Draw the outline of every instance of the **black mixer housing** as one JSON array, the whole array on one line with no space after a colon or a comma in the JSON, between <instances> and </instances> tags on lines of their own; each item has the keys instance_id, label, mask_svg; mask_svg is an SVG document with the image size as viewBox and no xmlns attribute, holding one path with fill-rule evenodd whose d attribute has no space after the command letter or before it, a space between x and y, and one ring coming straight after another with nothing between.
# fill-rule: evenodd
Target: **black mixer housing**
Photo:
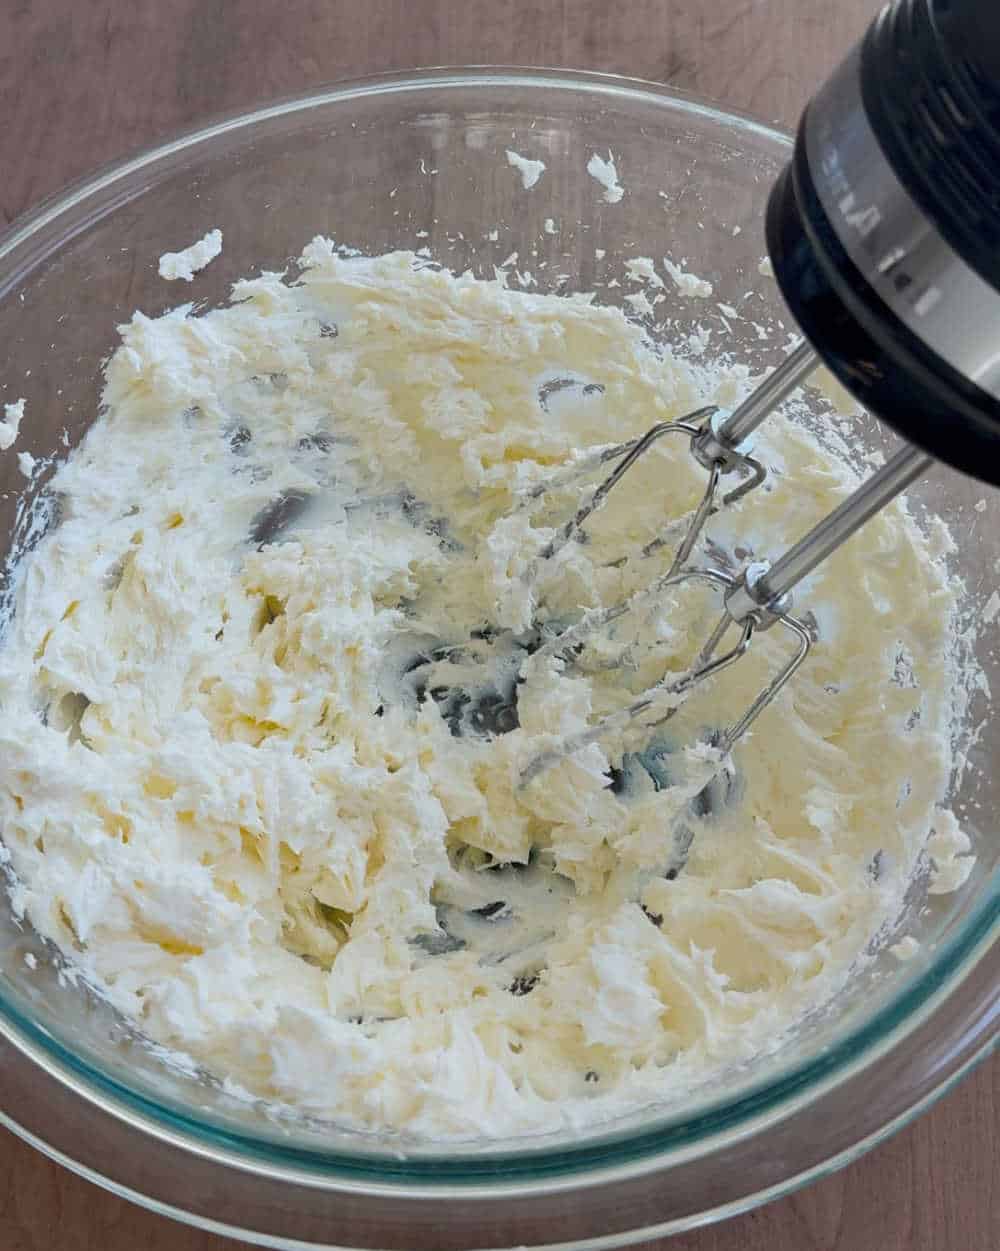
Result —
<instances>
[{"instance_id":1,"label":"black mixer housing","mask_svg":"<svg viewBox=\"0 0 1000 1251\"><path fill-rule=\"evenodd\" d=\"M805 110L793 157L771 192L766 224L768 246L777 281L803 332L824 361L860 402L904 437L942 461L983 480L1000 486L1000 4L993 0L898 0L881 13L865 38Z\"/></svg>"}]
</instances>

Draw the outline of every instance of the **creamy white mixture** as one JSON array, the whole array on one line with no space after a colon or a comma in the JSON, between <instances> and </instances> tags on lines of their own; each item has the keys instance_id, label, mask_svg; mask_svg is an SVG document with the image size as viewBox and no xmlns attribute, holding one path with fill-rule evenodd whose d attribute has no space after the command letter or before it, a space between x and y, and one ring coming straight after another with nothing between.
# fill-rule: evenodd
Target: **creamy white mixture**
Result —
<instances>
[{"instance_id":1,"label":"creamy white mixture","mask_svg":"<svg viewBox=\"0 0 1000 1251\"><path fill-rule=\"evenodd\" d=\"M713 295L713 284L689 272L668 257L664 257L664 267L676 286L678 293L682 295L700 298L707 298Z\"/></svg>"},{"instance_id":2,"label":"creamy white mixture","mask_svg":"<svg viewBox=\"0 0 1000 1251\"><path fill-rule=\"evenodd\" d=\"M587 165L587 173L604 188L603 199L608 203L618 203L624 196L625 190L620 181L613 154L609 151L607 159L603 158L597 153L592 154Z\"/></svg>"},{"instance_id":3,"label":"creamy white mixture","mask_svg":"<svg viewBox=\"0 0 1000 1251\"><path fill-rule=\"evenodd\" d=\"M572 662L527 657L539 634L628 595L661 573L705 482L682 442L661 440L574 542L530 577L536 553L573 510L580 482L527 506L532 486L563 476L580 455L712 400L732 404L742 383L653 353L619 311L437 272L409 254L347 259L316 239L294 284L272 274L238 284L230 308L132 318L107 368L106 411L55 477L62 523L23 561L15 614L0 652L0 826L16 872L15 905L149 1035L254 1093L344 1122L448 1137L548 1130L671 1098L774 1045L805 1012L834 995L871 939L894 915L929 832L942 889L968 873L967 841L940 803L950 770L952 586L902 505L891 506L811 579L802 596L817 616L818 641L806 668L735 751L734 771L703 789L717 767L704 736L740 713L789 646L778 629L758 636L750 656L686 703L670 725L590 747L520 788L520 772L541 751L689 662L720 609L708 591L666 594L647 615L629 615ZM710 522L713 561L776 553L844 496L851 475L794 425L775 417L760 445L775 483Z\"/></svg>"},{"instance_id":4,"label":"creamy white mixture","mask_svg":"<svg viewBox=\"0 0 1000 1251\"><path fill-rule=\"evenodd\" d=\"M202 270L221 253L223 240L221 229L212 229L202 238L181 251L164 253L159 259L158 272L160 277L169 281L180 280L191 282L196 274Z\"/></svg>"},{"instance_id":5,"label":"creamy white mixture","mask_svg":"<svg viewBox=\"0 0 1000 1251\"><path fill-rule=\"evenodd\" d=\"M8 450L16 442L24 415L25 403L23 398L13 403L4 404L4 419L0 424L0 451Z\"/></svg>"},{"instance_id":6,"label":"creamy white mixture","mask_svg":"<svg viewBox=\"0 0 1000 1251\"><path fill-rule=\"evenodd\" d=\"M535 159L525 157L507 148L506 155L508 165L517 170L521 176L523 188L527 190L531 189L539 180L546 167L545 162Z\"/></svg>"}]
</instances>

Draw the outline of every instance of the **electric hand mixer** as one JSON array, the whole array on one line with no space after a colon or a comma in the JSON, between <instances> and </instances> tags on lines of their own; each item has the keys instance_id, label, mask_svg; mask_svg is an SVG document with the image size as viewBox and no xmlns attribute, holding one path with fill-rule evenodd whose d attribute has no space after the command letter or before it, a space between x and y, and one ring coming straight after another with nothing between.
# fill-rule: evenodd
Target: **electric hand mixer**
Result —
<instances>
[{"instance_id":1,"label":"electric hand mixer","mask_svg":"<svg viewBox=\"0 0 1000 1251\"><path fill-rule=\"evenodd\" d=\"M539 655L571 655L596 631L673 585L707 582L721 591L724 612L686 674L651 689L622 709L533 759L521 776L524 785L555 762L637 717L653 725L668 719L687 693L745 655L756 632L780 625L795 638L790 657L733 725L715 735L715 745L726 754L806 659L812 638L806 624L792 613L791 592L802 579L937 460L1000 486L1000 7L995 0L894 0L809 105L801 120L793 158L771 191L766 220L767 243L777 282L806 339L734 412L704 408L680 420L660 423L634 442L601 451L588 465L616 464L541 553L529 578L566 543L656 440L681 434L708 475L706 490L667 573L629 600L595 614L546 642ZM767 471L750 453L749 438L758 426L822 361L870 411L909 441L880 470L774 563L755 561L738 574L687 564L711 511L759 487ZM730 474L743 477L720 501L720 485ZM536 488L528 506L552 487Z\"/></svg>"}]
</instances>

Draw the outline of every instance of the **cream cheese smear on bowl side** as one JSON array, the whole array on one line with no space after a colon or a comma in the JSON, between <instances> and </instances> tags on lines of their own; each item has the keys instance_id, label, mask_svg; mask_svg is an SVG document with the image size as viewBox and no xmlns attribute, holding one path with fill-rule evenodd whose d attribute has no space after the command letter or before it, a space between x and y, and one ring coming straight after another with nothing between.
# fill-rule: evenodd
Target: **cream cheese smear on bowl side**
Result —
<instances>
[{"instance_id":1,"label":"cream cheese smear on bowl side","mask_svg":"<svg viewBox=\"0 0 1000 1251\"><path fill-rule=\"evenodd\" d=\"M631 594L665 571L705 479L683 445L661 440L587 524L585 537L539 565L538 553L577 506L579 480L532 497L590 453L704 404L738 399L734 373L657 348L619 309L447 273L409 252L359 258L317 237L294 278L271 273L237 283L229 307L132 316L107 366L103 413L52 478L61 522L18 562L14 609L0 641L0 819L16 909L148 1038L191 1057L234 1088L347 1126L400 1130L440 1140L538 1133L669 1101L778 1045L807 1013L832 1001L876 936L889 932L919 863L929 864L932 891L956 889L970 872L969 841L945 808L961 677L952 642L959 590L946 573L944 527L919 528L901 501L881 512L809 581L818 639L807 664L721 770L705 743L752 699L784 652L776 633L690 699L667 724L600 740L521 785L523 769L543 751L687 664L720 609L711 592L679 587L570 658L535 657L546 634ZM757 449L795 488L758 491L709 520L705 540L718 561L779 552L834 506L857 479L799 424L778 415Z\"/></svg>"}]
</instances>

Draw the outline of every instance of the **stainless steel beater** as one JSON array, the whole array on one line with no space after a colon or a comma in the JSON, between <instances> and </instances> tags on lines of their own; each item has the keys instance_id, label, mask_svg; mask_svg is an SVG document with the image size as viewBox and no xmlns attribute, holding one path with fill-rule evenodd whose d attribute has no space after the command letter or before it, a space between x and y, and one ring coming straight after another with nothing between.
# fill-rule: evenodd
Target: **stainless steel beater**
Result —
<instances>
[{"instance_id":1,"label":"stainless steel beater","mask_svg":"<svg viewBox=\"0 0 1000 1251\"><path fill-rule=\"evenodd\" d=\"M688 436L691 454L708 470L708 483L667 573L626 601L592 614L545 644L531 660L575 653L594 633L672 587L696 581L719 589L723 613L686 673L652 687L619 711L535 757L522 772L522 785L592 741L637 719L652 725L667 720L691 691L742 658L758 632L780 624L796 643L788 660L734 723L713 738L724 756L803 664L812 642L808 626L791 612L791 593L801 580L938 459L1000 486L1000 94L1000 8L990 0L894 0L808 107L800 125L794 156L772 190L767 211L767 242L776 280L807 339L732 414L702 408L684 419L657 424L636 441L604 450L577 470L618 462L539 555L528 576L566 545L652 443L669 433ZM737 574L689 562L727 474L741 473L743 480L720 499L724 507L760 485L767 471L750 453L749 438L767 415L823 361L862 404L911 442L773 564L757 560ZM538 486L525 505L529 507L556 484ZM733 629L736 641L719 652Z\"/></svg>"},{"instance_id":2,"label":"stainless steel beater","mask_svg":"<svg viewBox=\"0 0 1000 1251\"><path fill-rule=\"evenodd\" d=\"M567 543L636 461L659 437L672 432L690 435L692 455L709 466L708 483L667 573L629 599L588 616L538 649L533 663L548 656L573 653L598 631L671 588L696 581L720 590L724 606L720 618L687 673L648 690L624 708L534 758L521 775L525 785L557 761L638 718L661 711L655 725L668 720L694 688L729 667L747 653L756 632L779 624L793 636L796 646L789 659L731 726L715 735L714 744L724 756L787 684L806 658L812 642L809 626L791 613L791 590L864 524L935 462L932 457L916 448L905 447L773 564L765 560L752 562L738 576L711 567L690 567L686 564L715 505L721 475L744 468L751 478L722 497L723 506L744 495L764 481L765 469L745 451L747 436L820 362L804 343L732 414L715 423L716 410L699 410L692 418L705 417L699 426L689 418L655 425L642 438L620 450L620 461L541 554L547 559ZM738 627L738 640L722 654L716 653L732 626Z\"/></svg>"}]
</instances>

